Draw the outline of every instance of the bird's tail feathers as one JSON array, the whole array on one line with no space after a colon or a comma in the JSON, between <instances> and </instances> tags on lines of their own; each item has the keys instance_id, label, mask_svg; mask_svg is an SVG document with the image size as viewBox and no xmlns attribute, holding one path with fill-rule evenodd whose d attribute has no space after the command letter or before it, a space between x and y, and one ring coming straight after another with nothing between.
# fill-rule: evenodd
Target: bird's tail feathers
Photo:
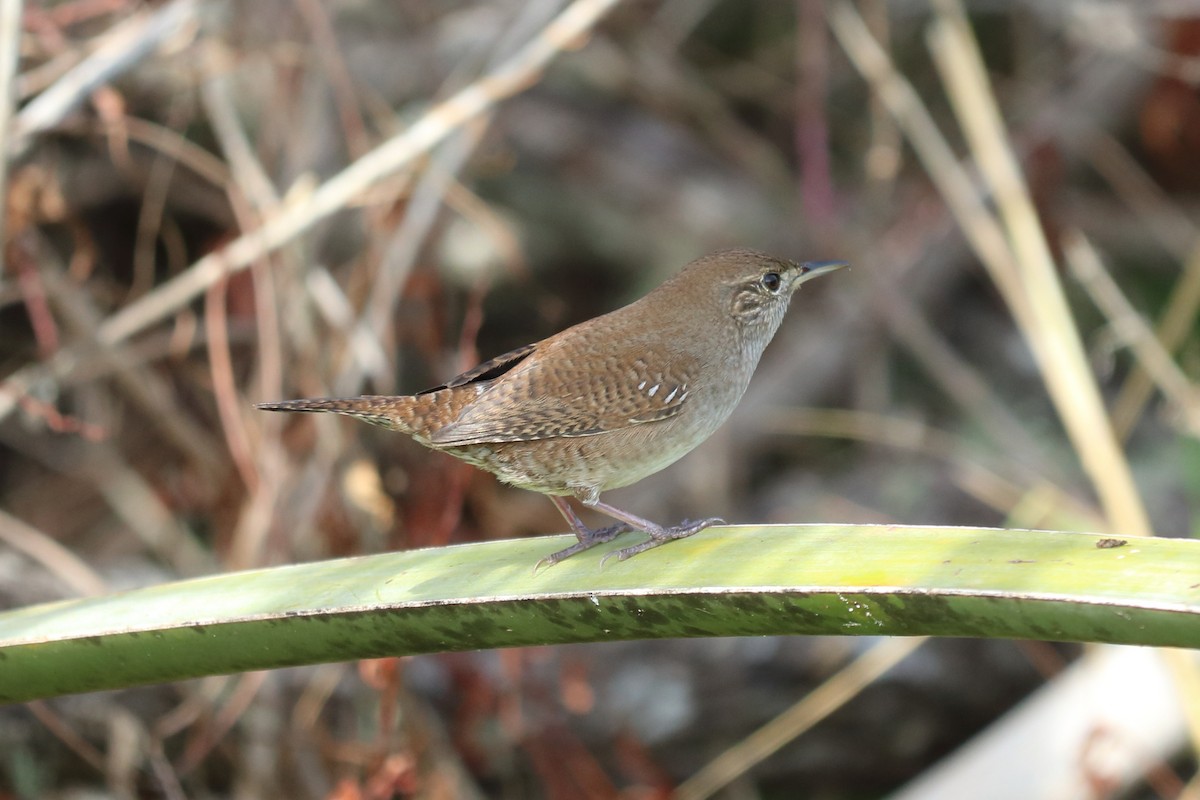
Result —
<instances>
[{"instance_id":1,"label":"bird's tail feathers","mask_svg":"<svg viewBox=\"0 0 1200 800\"><path fill-rule=\"evenodd\" d=\"M424 426L420 424L428 412L420 397L400 396L367 395L353 398L313 398L256 404L257 409L271 411L296 412L330 412L353 417L369 423L410 434L417 434Z\"/></svg>"}]
</instances>

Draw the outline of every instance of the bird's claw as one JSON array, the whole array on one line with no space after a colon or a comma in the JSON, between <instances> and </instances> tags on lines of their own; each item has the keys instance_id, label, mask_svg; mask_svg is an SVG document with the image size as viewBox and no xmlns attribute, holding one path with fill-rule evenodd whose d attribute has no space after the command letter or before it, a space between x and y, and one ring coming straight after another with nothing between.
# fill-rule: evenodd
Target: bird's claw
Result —
<instances>
[{"instance_id":1,"label":"bird's claw","mask_svg":"<svg viewBox=\"0 0 1200 800\"><path fill-rule=\"evenodd\" d=\"M582 532L577 531L576 536L578 540L575 544L544 557L535 564L533 571L535 575L542 566L550 567L570 557L587 550L599 544L607 543L624 533L634 529L626 523L616 523L616 524L597 529L586 529Z\"/></svg>"},{"instance_id":2,"label":"bird's claw","mask_svg":"<svg viewBox=\"0 0 1200 800\"><path fill-rule=\"evenodd\" d=\"M725 519L713 517L695 521L685 520L678 525L668 528L659 528L647 531L648 539L635 545L611 551L603 556L600 561L601 568L611 558L615 557L621 562L635 555L660 546L670 541L689 537L710 526L725 524ZM623 533L634 530L633 526L625 523L619 523L608 527L593 530L585 529L587 533L576 532L578 540L575 544L544 557L536 563L533 570L535 575L542 567L549 567L597 545L610 541Z\"/></svg>"},{"instance_id":3,"label":"bird's claw","mask_svg":"<svg viewBox=\"0 0 1200 800\"><path fill-rule=\"evenodd\" d=\"M670 528L663 528L656 531L647 531L649 537L646 541L607 553L601 560L601 568L611 557L616 557L619 561L623 561L635 555L660 546L670 541L689 537L708 527L715 525L725 524L725 520L716 517L695 521L685 520L678 525Z\"/></svg>"}]
</instances>

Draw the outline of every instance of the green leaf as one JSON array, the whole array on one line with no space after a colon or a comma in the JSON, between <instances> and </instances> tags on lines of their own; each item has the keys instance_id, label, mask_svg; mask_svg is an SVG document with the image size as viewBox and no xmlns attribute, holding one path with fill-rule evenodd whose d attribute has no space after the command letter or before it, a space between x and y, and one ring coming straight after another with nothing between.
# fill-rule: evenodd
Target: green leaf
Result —
<instances>
[{"instance_id":1,"label":"green leaf","mask_svg":"<svg viewBox=\"0 0 1200 800\"><path fill-rule=\"evenodd\" d=\"M534 574L534 563L571 541L566 537L548 537L447 547L218 575L115 594L20 609L0 614L0 701L7 702L259 669L417 653L625 639L746 635L925 635L1017 638L1200 647L1200 541L1171 539L1106 539L1097 535L992 529L823 525L721 527L602 568L598 549Z\"/></svg>"}]
</instances>

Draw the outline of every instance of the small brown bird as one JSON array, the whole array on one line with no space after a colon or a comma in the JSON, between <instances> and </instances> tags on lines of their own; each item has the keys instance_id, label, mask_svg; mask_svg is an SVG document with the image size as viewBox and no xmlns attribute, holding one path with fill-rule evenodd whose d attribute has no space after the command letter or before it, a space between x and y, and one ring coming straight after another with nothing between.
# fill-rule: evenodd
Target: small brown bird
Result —
<instances>
[{"instance_id":1,"label":"small brown bird","mask_svg":"<svg viewBox=\"0 0 1200 800\"><path fill-rule=\"evenodd\" d=\"M508 484L548 495L570 525L578 542L539 561L551 565L633 529L647 533L648 540L613 552L621 560L724 521L713 517L666 528L600 501L601 492L632 484L670 465L708 438L730 415L743 394L763 352L780 325L794 291L805 281L846 265L842 262L792 262L741 248L699 258L638 301L481 364L441 385L412 396L366 396L344 399L307 399L257 405L263 410L340 413L410 435L422 445L445 452L492 473ZM597 530L585 526L568 502L568 495L619 522Z\"/></svg>"}]
</instances>

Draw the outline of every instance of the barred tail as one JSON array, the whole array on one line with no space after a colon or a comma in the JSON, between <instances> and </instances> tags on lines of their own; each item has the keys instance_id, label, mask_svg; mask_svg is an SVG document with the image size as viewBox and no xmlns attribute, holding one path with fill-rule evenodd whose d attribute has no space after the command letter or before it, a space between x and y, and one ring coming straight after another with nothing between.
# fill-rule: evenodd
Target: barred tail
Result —
<instances>
[{"instance_id":1,"label":"barred tail","mask_svg":"<svg viewBox=\"0 0 1200 800\"><path fill-rule=\"evenodd\" d=\"M368 395L354 398L323 398L303 399L256 404L257 409L271 411L298 412L330 412L351 416L366 422L424 438L433 421L430 417L436 414L436 408L422 396L390 396Z\"/></svg>"}]
</instances>

